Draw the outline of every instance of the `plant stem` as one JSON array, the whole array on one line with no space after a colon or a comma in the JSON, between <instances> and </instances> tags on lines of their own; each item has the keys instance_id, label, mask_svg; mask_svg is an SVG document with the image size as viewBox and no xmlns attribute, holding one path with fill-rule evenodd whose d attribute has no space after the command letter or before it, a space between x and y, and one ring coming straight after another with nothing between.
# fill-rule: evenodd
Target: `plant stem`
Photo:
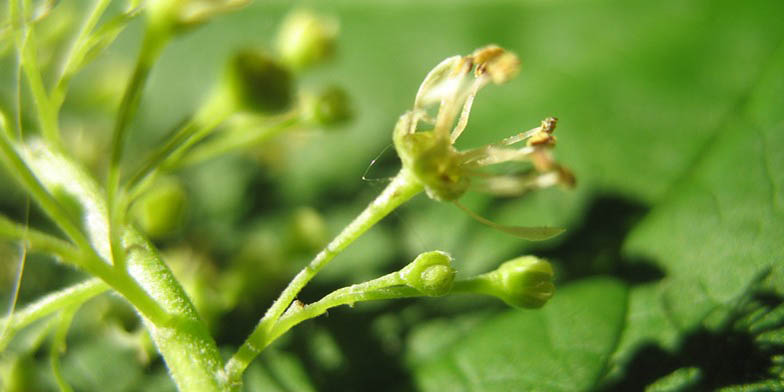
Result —
<instances>
[{"instance_id":1,"label":"plant stem","mask_svg":"<svg viewBox=\"0 0 784 392\"><path fill-rule=\"evenodd\" d=\"M0 337L0 351L4 350L7 344L16 332L36 321L64 308L81 304L90 299L108 290L109 286L100 279L93 278L72 286L47 295L30 304L6 318L0 320L0 325L5 325L6 333Z\"/></svg>"},{"instance_id":2,"label":"plant stem","mask_svg":"<svg viewBox=\"0 0 784 392\"><path fill-rule=\"evenodd\" d=\"M154 153L128 181L124 187L132 194L137 194L135 188L159 169L164 163L177 157L190 146L200 140L227 118L232 113L233 109L229 102L221 95L216 95L211 98L184 126L177 131Z\"/></svg>"},{"instance_id":3,"label":"plant stem","mask_svg":"<svg viewBox=\"0 0 784 392\"><path fill-rule=\"evenodd\" d=\"M71 78L76 70L76 65L82 62L89 49L88 45L90 34L96 25L111 1L112 0L96 0L93 7L81 28L73 44L65 57L61 72L52 92L52 105L56 108L60 108L65 98L65 95Z\"/></svg>"},{"instance_id":4,"label":"plant stem","mask_svg":"<svg viewBox=\"0 0 784 392\"><path fill-rule=\"evenodd\" d=\"M43 82L37 60L37 48L34 31L27 23L28 2L22 2L22 9L20 10L16 1L9 1L9 17L13 30L19 60L29 85L35 104L42 133L45 139L55 146L60 146L60 140L56 114Z\"/></svg>"},{"instance_id":5,"label":"plant stem","mask_svg":"<svg viewBox=\"0 0 784 392\"><path fill-rule=\"evenodd\" d=\"M60 204L43 186L35 175L23 160L10 141L7 134L0 132L0 157L5 164L8 170L27 191L31 195L33 199L58 226L75 244L81 248L89 248L90 245L87 239L69 214Z\"/></svg>"},{"instance_id":6,"label":"plant stem","mask_svg":"<svg viewBox=\"0 0 784 392\"><path fill-rule=\"evenodd\" d=\"M404 202L423 190L423 186L404 168L399 173L378 197L336 237L302 270L293 279L269 309L251 334L226 365L226 373L230 383L238 383L244 370L269 342L270 332L276 322L306 284L325 266L338 254L376 223Z\"/></svg>"},{"instance_id":7,"label":"plant stem","mask_svg":"<svg viewBox=\"0 0 784 392\"><path fill-rule=\"evenodd\" d=\"M297 125L300 120L298 116L294 115L283 120L275 124L257 130L229 131L211 140L206 141L203 145L198 146L180 160L171 164L172 168L178 168L193 165L225 154L232 151L257 145Z\"/></svg>"},{"instance_id":8,"label":"plant stem","mask_svg":"<svg viewBox=\"0 0 784 392\"><path fill-rule=\"evenodd\" d=\"M62 375L59 358L62 352L64 352L66 347L66 337L74 316L80 305L73 305L61 310L56 326L55 332L52 340L49 354L50 356L50 364L57 384L61 392L72 392L73 390Z\"/></svg>"},{"instance_id":9,"label":"plant stem","mask_svg":"<svg viewBox=\"0 0 784 392\"><path fill-rule=\"evenodd\" d=\"M221 391L228 390L223 375L223 362L215 342L185 292L152 245L136 231L129 229L124 233L123 244L128 250L128 271L139 284L152 295L153 299L162 306L171 317L166 323L159 323L154 320L145 319L145 324L164 359L180 391ZM128 299L136 305L132 297Z\"/></svg>"},{"instance_id":10,"label":"plant stem","mask_svg":"<svg viewBox=\"0 0 784 392\"><path fill-rule=\"evenodd\" d=\"M139 106L143 89L152 67L171 37L171 32L167 26L155 23L147 25L135 68L122 98L118 111L112 136L111 147L111 155L109 163L108 176L106 188L110 239L110 247L115 267L119 270L125 269L125 256L119 245L125 210L121 209L126 203L117 203L120 179L120 165L122 161L127 129Z\"/></svg>"},{"instance_id":11,"label":"plant stem","mask_svg":"<svg viewBox=\"0 0 784 392\"><path fill-rule=\"evenodd\" d=\"M57 256L65 262L80 266L79 251L72 244L50 235L30 228L11 221L0 214L0 237L17 240L24 241L31 251L38 251L51 254Z\"/></svg>"},{"instance_id":12,"label":"plant stem","mask_svg":"<svg viewBox=\"0 0 784 392\"><path fill-rule=\"evenodd\" d=\"M329 309L343 305L353 306L356 302L417 297L424 295L414 288L402 285L399 281L396 285L363 288L357 285L342 288L333 292L316 302L302 307L293 307L281 316L270 331L261 349L263 349L294 326L304 321L324 314Z\"/></svg>"},{"instance_id":13,"label":"plant stem","mask_svg":"<svg viewBox=\"0 0 784 392\"><path fill-rule=\"evenodd\" d=\"M123 157L124 145L128 126L135 115L141 100L141 94L152 67L171 37L168 31L148 26L146 30L135 68L125 91L119 107L114 127L111 145L111 152L108 191L111 196L119 183L119 165Z\"/></svg>"}]
</instances>

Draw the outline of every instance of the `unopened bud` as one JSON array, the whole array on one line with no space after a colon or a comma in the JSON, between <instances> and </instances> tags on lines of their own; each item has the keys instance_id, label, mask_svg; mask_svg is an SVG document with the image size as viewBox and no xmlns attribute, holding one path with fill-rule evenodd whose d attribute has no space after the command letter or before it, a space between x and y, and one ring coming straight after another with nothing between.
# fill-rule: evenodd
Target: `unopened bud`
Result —
<instances>
[{"instance_id":1,"label":"unopened bud","mask_svg":"<svg viewBox=\"0 0 784 392\"><path fill-rule=\"evenodd\" d=\"M218 15L236 9L245 5L250 2L247 0L151 0L147 2L147 11L152 22L159 26L169 26L175 31L182 31L204 23Z\"/></svg>"},{"instance_id":2,"label":"unopened bud","mask_svg":"<svg viewBox=\"0 0 784 392\"><path fill-rule=\"evenodd\" d=\"M350 101L349 97L345 90L336 86L331 86L316 94L304 94L302 100L302 114L303 120L311 124L322 126L334 126L342 124L348 121L352 116Z\"/></svg>"},{"instance_id":3,"label":"unopened bud","mask_svg":"<svg viewBox=\"0 0 784 392\"><path fill-rule=\"evenodd\" d=\"M299 70L314 65L327 59L334 53L335 41L338 31L338 23L332 19L323 17L304 10L300 10L292 13L286 18L278 34L277 41L277 48L282 62L294 69Z\"/></svg>"},{"instance_id":4,"label":"unopened bud","mask_svg":"<svg viewBox=\"0 0 784 392\"><path fill-rule=\"evenodd\" d=\"M554 273L551 266L548 262L533 256L524 256L503 263L498 269L483 275L493 289L488 294L495 295L511 306L522 308L540 308L553 296L555 289L553 282Z\"/></svg>"},{"instance_id":5,"label":"unopened bud","mask_svg":"<svg viewBox=\"0 0 784 392\"><path fill-rule=\"evenodd\" d=\"M158 238L173 234L180 228L184 220L187 197L182 185L176 180L170 178L161 180L133 206L132 215L141 229L151 237Z\"/></svg>"},{"instance_id":6,"label":"unopened bud","mask_svg":"<svg viewBox=\"0 0 784 392\"><path fill-rule=\"evenodd\" d=\"M404 280L408 286L414 288L424 294L430 296L441 296L447 294L451 289L454 281L455 271L451 265L451 256L445 252L439 251L433 251L420 254L417 258L399 272L400 278Z\"/></svg>"},{"instance_id":7,"label":"unopened bud","mask_svg":"<svg viewBox=\"0 0 784 392\"><path fill-rule=\"evenodd\" d=\"M269 57L255 50L243 50L234 55L229 61L225 74L225 87L229 96L234 102L236 109L263 114L276 114L287 110L291 105L293 98L293 83L291 74L288 70Z\"/></svg>"}]
</instances>

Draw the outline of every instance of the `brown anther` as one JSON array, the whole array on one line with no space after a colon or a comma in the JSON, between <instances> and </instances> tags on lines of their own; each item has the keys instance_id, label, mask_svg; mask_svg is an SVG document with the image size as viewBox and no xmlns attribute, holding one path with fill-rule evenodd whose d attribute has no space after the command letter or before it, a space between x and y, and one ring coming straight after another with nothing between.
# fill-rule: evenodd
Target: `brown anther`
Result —
<instances>
[{"instance_id":1,"label":"brown anther","mask_svg":"<svg viewBox=\"0 0 784 392\"><path fill-rule=\"evenodd\" d=\"M542 121L541 124L541 131L544 132L549 133L553 133L556 127L558 120L556 117L548 117Z\"/></svg>"},{"instance_id":2,"label":"brown anther","mask_svg":"<svg viewBox=\"0 0 784 392\"><path fill-rule=\"evenodd\" d=\"M475 50L471 57L473 57L475 63L481 66L497 58L505 53L504 49L496 45L491 45Z\"/></svg>"},{"instance_id":3,"label":"brown anther","mask_svg":"<svg viewBox=\"0 0 784 392\"><path fill-rule=\"evenodd\" d=\"M544 131L540 131L529 138L526 144L528 146L544 146L551 147L555 146L556 142L556 138L549 133Z\"/></svg>"}]
</instances>

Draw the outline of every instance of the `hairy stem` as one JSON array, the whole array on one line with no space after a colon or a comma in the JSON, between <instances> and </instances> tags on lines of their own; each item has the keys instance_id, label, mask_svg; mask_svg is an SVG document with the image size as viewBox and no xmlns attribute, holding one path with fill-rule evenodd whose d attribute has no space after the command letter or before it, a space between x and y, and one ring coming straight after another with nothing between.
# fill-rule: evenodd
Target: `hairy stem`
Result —
<instances>
[{"instance_id":1,"label":"hairy stem","mask_svg":"<svg viewBox=\"0 0 784 392\"><path fill-rule=\"evenodd\" d=\"M4 350L7 344L16 332L26 327L32 323L65 308L78 305L108 290L109 286L100 279L94 278L56 292L47 295L17 311L8 317L0 320L0 325L5 326L6 330L5 334L0 338L0 351Z\"/></svg>"},{"instance_id":2,"label":"hairy stem","mask_svg":"<svg viewBox=\"0 0 784 392\"><path fill-rule=\"evenodd\" d=\"M391 283L371 281L377 284L367 286L363 284L344 287L329 294L317 302L300 307L291 307L276 323L270 331L261 349L278 338L294 326L306 320L314 318L323 314L328 310L337 306L346 305L352 306L357 302L417 297L424 295L414 288L402 285L395 271L394 275L397 279Z\"/></svg>"},{"instance_id":3,"label":"hairy stem","mask_svg":"<svg viewBox=\"0 0 784 392\"><path fill-rule=\"evenodd\" d=\"M5 217L0 215L0 238L24 241L31 251L38 251L54 255L58 257L64 262L73 264L79 267L79 250L70 243L50 235L11 221Z\"/></svg>"},{"instance_id":4,"label":"hairy stem","mask_svg":"<svg viewBox=\"0 0 784 392\"><path fill-rule=\"evenodd\" d=\"M54 197L45 189L36 176L27 165L12 144L6 133L0 133L0 157L10 172L25 189L32 198L69 238L81 248L89 248L90 244L73 219Z\"/></svg>"},{"instance_id":5,"label":"hairy stem","mask_svg":"<svg viewBox=\"0 0 784 392\"><path fill-rule=\"evenodd\" d=\"M306 284L338 254L376 223L404 202L423 190L422 185L405 169L400 172L380 195L336 237L302 270L298 273L268 310L252 333L226 365L226 371L230 383L238 383L244 370L269 342L270 332L276 322Z\"/></svg>"}]
</instances>

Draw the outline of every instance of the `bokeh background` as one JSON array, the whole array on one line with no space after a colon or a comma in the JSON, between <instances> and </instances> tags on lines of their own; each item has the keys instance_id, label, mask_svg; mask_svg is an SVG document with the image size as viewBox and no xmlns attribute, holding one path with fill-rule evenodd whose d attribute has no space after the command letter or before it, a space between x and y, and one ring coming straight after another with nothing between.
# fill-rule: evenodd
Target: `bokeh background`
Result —
<instances>
[{"instance_id":1,"label":"bokeh background","mask_svg":"<svg viewBox=\"0 0 784 392\"><path fill-rule=\"evenodd\" d=\"M391 301L338 309L296 328L257 359L246 374L247 391L366 391L643 390L646 386L660 390L767 390L784 387L784 310L782 306L784 234L784 2L705 0L624 1L612 0L448 1L340 1L324 2L257 1L241 11L225 15L175 40L154 69L132 135L129 156L141 156L192 113L218 78L226 58L243 47L271 48L275 33L286 13L302 6L338 19L341 28L335 59L301 75L296 82L303 91L334 83L348 90L353 102L354 120L342 128L292 130L258 147L174 173L188 196L182 228L155 241L209 323L219 345L229 349L240 344L288 279L379 192L400 165L391 146L391 131L398 117L410 107L421 79L441 59L493 43L518 53L523 63L521 74L507 85L486 87L477 97L469 126L457 145L472 148L533 127L547 116L559 117L557 158L574 171L579 183L575 190L549 189L518 199L500 199L472 192L461 200L477 212L503 224L562 226L568 232L547 242L529 243L481 225L450 204L441 204L420 196L380 223L333 262L299 297L307 303L332 290L397 270L422 251L441 249L453 254L460 276L488 271L507 259L530 253L552 260L558 272L558 290L552 302L539 311L512 310L495 300L471 296ZM106 294L89 302L77 315L62 362L66 379L79 391L174 390L174 386L133 313L120 299ZM60 121L78 154L100 174L114 108L139 48L142 18L122 33L115 44L77 77ZM53 390L42 324L28 330L0 357L6 370L23 365L34 388ZM57 288L82 280L82 274L32 254L24 272L19 306ZM4 172L0 178L0 212L16 219L25 220L25 196ZM17 244L0 241L0 294L9 299L16 267ZM6 56L1 64L2 106L10 107L14 98L13 61ZM84 2L61 2L51 16L78 21ZM48 227L33 205L29 217L31 226ZM30 339L41 339L41 348L20 355Z\"/></svg>"}]
</instances>

